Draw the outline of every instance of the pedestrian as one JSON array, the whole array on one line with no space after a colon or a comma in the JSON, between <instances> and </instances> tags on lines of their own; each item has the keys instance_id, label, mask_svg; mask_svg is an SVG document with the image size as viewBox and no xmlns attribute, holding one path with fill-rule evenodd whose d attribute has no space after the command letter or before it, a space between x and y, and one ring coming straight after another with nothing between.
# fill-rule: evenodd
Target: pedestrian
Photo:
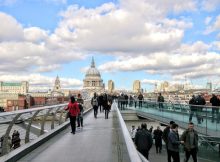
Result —
<instances>
[{"instance_id":1,"label":"pedestrian","mask_svg":"<svg viewBox=\"0 0 220 162\"><path fill-rule=\"evenodd\" d=\"M135 137L137 130L136 130L134 125L132 125L132 127L130 131L130 134L133 141L135 141Z\"/></svg>"},{"instance_id":2,"label":"pedestrian","mask_svg":"<svg viewBox=\"0 0 220 162\"><path fill-rule=\"evenodd\" d=\"M137 130L135 131L137 132L141 130L141 126L138 126Z\"/></svg>"},{"instance_id":3,"label":"pedestrian","mask_svg":"<svg viewBox=\"0 0 220 162\"><path fill-rule=\"evenodd\" d=\"M190 123L192 120L192 118L195 112L197 119L197 121L199 121L198 112L197 111L197 107L195 106L196 104L195 99L195 95L192 95L192 97L189 101L190 112L189 121Z\"/></svg>"},{"instance_id":4,"label":"pedestrian","mask_svg":"<svg viewBox=\"0 0 220 162\"><path fill-rule=\"evenodd\" d=\"M149 130L149 131L152 135L153 130L153 126L151 126Z\"/></svg>"},{"instance_id":5,"label":"pedestrian","mask_svg":"<svg viewBox=\"0 0 220 162\"><path fill-rule=\"evenodd\" d=\"M160 92L157 100L159 104L159 111L163 111L163 106L164 98L161 94Z\"/></svg>"},{"instance_id":6,"label":"pedestrian","mask_svg":"<svg viewBox=\"0 0 220 162\"><path fill-rule=\"evenodd\" d=\"M71 96L70 101L68 105L65 109L66 110L68 110L69 118L70 118L71 130L72 130L71 133L74 134L75 134L76 126L76 118L78 115L80 111L79 107L78 102L75 101L75 97L73 96Z\"/></svg>"},{"instance_id":7,"label":"pedestrian","mask_svg":"<svg viewBox=\"0 0 220 162\"><path fill-rule=\"evenodd\" d=\"M169 150L168 149L168 136L172 126L175 122L174 121L170 121L170 124L165 128L163 132L162 137L164 141L166 146L167 154L168 162L171 162L171 154Z\"/></svg>"},{"instance_id":8,"label":"pedestrian","mask_svg":"<svg viewBox=\"0 0 220 162\"><path fill-rule=\"evenodd\" d=\"M206 103L206 102L204 98L200 93L195 99L195 104L197 105L196 108L197 106L198 118L198 124L202 124L200 123L203 122L203 118L202 114L203 108Z\"/></svg>"},{"instance_id":9,"label":"pedestrian","mask_svg":"<svg viewBox=\"0 0 220 162\"><path fill-rule=\"evenodd\" d=\"M102 94L98 96L98 106L100 109L100 113L104 111L103 108L103 94Z\"/></svg>"},{"instance_id":10,"label":"pedestrian","mask_svg":"<svg viewBox=\"0 0 220 162\"><path fill-rule=\"evenodd\" d=\"M220 119L218 118L220 118L219 115L219 111L220 101L216 95L214 94L212 94L212 98L210 99L210 103L211 103L213 107L212 108L212 123L214 123L215 117L215 113L216 115L216 121L218 124Z\"/></svg>"},{"instance_id":11,"label":"pedestrian","mask_svg":"<svg viewBox=\"0 0 220 162\"><path fill-rule=\"evenodd\" d=\"M161 153L162 149L162 135L163 133L161 129L160 130L160 125L159 127L158 125L156 130L154 130L153 134L154 136L156 149L156 153L159 153L157 152Z\"/></svg>"},{"instance_id":12,"label":"pedestrian","mask_svg":"<svg viewBox=\"0 0 220 162\"><path fill-rule=\"evenodd\" d=\"M137 106L137 100L138 100L137 96L134 95L134 101L135 109Z\"/></svg>"},{"instance_id":13,"label":"pedestrian","mask_svg":"<svg viewBox=\"0 0 220 162\"><path fill-rule=\"evenodd\" d=\"M180 141L179 139L178 130L178 126L175 122L173 125L172 123L171 129L168 136L168 149L170 153L173 160L173 162L180 162L179 147L179 145L184 143L184 141Z\"/></svg>"},{"instance_id":14,"label":"pedestrian","mask_svg":"<svg viewBox=\"0 0 220 162\"><path fill-rule=\"evenodd\" d=\"M78 96L77 100L80 112L79 113L77 117L77 127L81 127L79 126L83 127L83 114L84 110L83 106L84 104L84 100L82 98L81 94L78 94Z\"/></svg>"},{"instance_id":15,"label":"pedestrian","mask_svg":"<svg viewBox=\"0 0 220 162\"><path fill-rule=\"evenodd\" d=\"M190 155L192 155L193 161L196 162L197 162L197 158L198 146L198 135L197 131L194 130L194 123L190 122L188 125L188 129L184 131L181 137L181 140L184 141L184 145L185 157L185 161L183 162L188 162L188 161L190 157Z\"/></svg>"},{"instance_id":16,"label":"pedestrian","mask_svg":"<svg viewBox=\"0 0 220 162\"><path fill-rule=\"evenodd\" d=\"M141 92L138 96L139 104L139 108L142 108L144 97L142 93Z\"/></svg>"},{"instance_id":17,"label":"pedestrian","mask_svg":"<svg viewBox=\"0 0 220 162\"><path fill-rule=\"evenodd\" d=\"M143 123L141 126L141 130L139 132L138 130L135 136L135 143L137 147L137 149L147 160L148 158L150 149L151 149L153 141L152 139L152 135L147 131L147 125Z\"/></svg>"},{"instance_id":18,"label":"pedestrian","mask_svg":"<svg viewBox=\"0 0 220 162\"><path fill-rule=\"evenodd\" d=\"M20 143L21 141L20 137L20 133L16 130L15 129L12 135L12 139L11 144L12 144L12 148L15 149L19 147L20 147Z\"/></svg>"},{"instance_id":19,"label":"pedestrian","mask_svg":"<svg viewBox=\"0 0 220 162\"><path fill-rule=\"evenodd\" d=\"M108 116L111 109L111 103L109 101L106 108L105 106L105 119L108 119Z\"/></svg>"},{"instance_id":20,"label":"pedestrian","mask_svg":"<svg viewBox=\"0 0 220 162\"><path fill-rule=\"evenodd\" d=\"M95 91L93 98L92 96L91 105L93 106L94 114L94 118L97 118L98 110L98 97Z\"/></svg>"}]
</instances>

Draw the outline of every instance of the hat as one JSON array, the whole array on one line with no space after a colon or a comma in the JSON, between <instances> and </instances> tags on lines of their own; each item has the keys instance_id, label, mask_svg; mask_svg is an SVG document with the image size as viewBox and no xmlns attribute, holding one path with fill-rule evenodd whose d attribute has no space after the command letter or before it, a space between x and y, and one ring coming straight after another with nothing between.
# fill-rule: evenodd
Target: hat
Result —
<instances>
[{"instance_id":1,"label":"hat","mask_svg":"<svg viewBox=\"0 0 220 162\"><path fill-rule=\"evenodd\" d=\"M170 125L176 123L174 121L170 121Z\"/></svg>"}]
</instances>

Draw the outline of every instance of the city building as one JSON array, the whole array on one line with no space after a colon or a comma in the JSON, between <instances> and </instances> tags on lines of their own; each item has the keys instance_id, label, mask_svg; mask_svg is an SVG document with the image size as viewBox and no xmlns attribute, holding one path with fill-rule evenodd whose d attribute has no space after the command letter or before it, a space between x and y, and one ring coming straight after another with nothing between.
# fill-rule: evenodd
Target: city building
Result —
<instances>
[{"instance_id":1,"label":"city building","mask_svg":"<svg viewBox=\"0 0 220 162\"><path fill-rule=\"evenodd\" d=\"M108 83L108 92L111 93L114 91L114 82L111 80L109 80Z\"/></svg>"},{"instance_id":2,"label":"city building","mask_svg":"<svg viewBox=\"0 0 220 162\"><path fill-rule=\"evenodd\" d=\"M29 83L27 81L17 82L4 82L0 81L0 92L14 93L19 94L24 94L28 93L29 87Z\"/></svg>"},{"instance_id":3,"label":"city building","mask_svg":"<svg viewBox=\"0 0 220 162\"><path fill-rule=\"evenodd\" d=\"M134 93L138 93L141 92L141 82L139 80L135 80L133 84L133 91Z\"/></svg>"},{"instance_id":4,"label":"city building","mask_svg":"<svg viewBox=\"0 0 220 162\"><path fill-rule=\"evenodd\" d=\"M87 71L85 77L85 79L83 81L83 90L87 91L90 96L93 96L94 92L98 93L99 94L104 92L105 90L105 86L101 77L101 75L97 68L95 66L95 62L93 57L92 60L90 68Z\"/></svg>"}]
</instances>

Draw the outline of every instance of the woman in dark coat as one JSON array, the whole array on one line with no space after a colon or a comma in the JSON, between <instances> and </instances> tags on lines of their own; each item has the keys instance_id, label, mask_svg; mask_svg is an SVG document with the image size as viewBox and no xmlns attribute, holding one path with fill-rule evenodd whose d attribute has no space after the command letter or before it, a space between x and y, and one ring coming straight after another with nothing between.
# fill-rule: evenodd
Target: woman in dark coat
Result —
<instances>
[{"instance_id":1,"label":"woman in dark coat","mask_svg":"<svg viewBox=\"0 0 220 162\"><path fill-rule=\"evenodd\" d=\"M159 126L158 126L156 130L155 129L153 133L154 135L156 149L156 153L159 153L157 152L161 153L162 147L162 135L163 133ZM159 152L158 150L159 148Z\"/></svg>"},{"instance_id":2,"label":"woman in dark coat","mask_svg":"<svg viewBox=\"0 0 220 162\"><path fill-rule=\"evenodd\" d=\"M106 93L105 93L103 97L103 106L105 113L105 119L108 119L108 114L111 106L109 102L108 101L108 97Z\"/></svg>"},{"instance_id":3,"label":"woman in dark coat","mask_svg":"<svg viewBox=\"0 0 220 162\"><path fill-rule=\"evenodd\" d=\"M69 115L72 132L71 133L75 134L76 126L76 118L77 116L80 112L79 105L78 107L78 102L76 102L74 96L71 96L70 100L71 100L68 105L67 108L64 109L69 111Z\"/></svg>"}]
</instances>

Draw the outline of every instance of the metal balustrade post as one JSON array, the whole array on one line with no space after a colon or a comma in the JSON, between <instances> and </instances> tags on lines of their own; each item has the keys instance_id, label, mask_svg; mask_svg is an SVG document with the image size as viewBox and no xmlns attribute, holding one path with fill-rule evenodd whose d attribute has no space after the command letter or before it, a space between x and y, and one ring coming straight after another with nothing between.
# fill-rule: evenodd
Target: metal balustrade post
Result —
<instances>
[{"instance_id":1,"label":"metal balustrade post","mask_svg":"<svg viewBox=\"0 0 220 162\"><path fill-rule=\"evenodd\" d=\"M63 124L62 123L62 117L64 113L65 110L62 109L60 113L59 121L59 125ZM65 121L67 121L67 117L66 115Z\"/></svg>"},{"instance_id":2,"label":"metal balustrade post","mask_svg":"<svg viewBox=\"0 0 220 162\"><path fill-rule=\"evenodd\" d=\"M47 118L49 114L52 109L49 109L45 115L43 116L43 120L41 122L41 128L40 135L44 134L44 129L46 118Z\"/></svg>"},{"instance_id":3,"label":"metal balustrade post","mask_svg":"<svg viewBox=\"0 0 220 162\"><path fill-rule=\"evenodd\" d=\"M207 122L208 118L207 117L208 117L207 112L207 107L204 108L206 108L206 135L207 137L208 131L207 128L208 130L207 126Z\"/></svg>"},{"instance_id":4,"label":"metal balustrade post","mask_svg":"<svg viewBox=\"0 0 220 162\"><path fill-rule=\"evenodd\" d=\"M9 124L9 125L4 136L2 146L2 155L4 155L8 153L9 152L8 147L8 140L10 133L11 130L14 124L17 120L22 114L23 113L18 113L20 114L17 114Z\"/></svg>"},{"instance_id":5,"label":"metal balustrade post","mask_svg":"<svg viewBox=\"0 0 220 162\"><path fill-rule=\"evenodd\" d=\"M54 111L53 117L51 123L51 130L54 129L54 124L56 117L57 113L62 107L61 105L60 108L59 106L55 112Z\"/></svg>"},{"instance_id":6,"label":"metal balustrade post","mask_svg":"<svg viewBox=\"0 0 220 162\"><path fill-rule=\"evenodd\" d=\"M31 118L26 129L25 142L26 143L28 143L29 142L30 132L31 127L33 120L36 118L37 114L42 110L37 110Z\"/></svg>"}]
</instances>

